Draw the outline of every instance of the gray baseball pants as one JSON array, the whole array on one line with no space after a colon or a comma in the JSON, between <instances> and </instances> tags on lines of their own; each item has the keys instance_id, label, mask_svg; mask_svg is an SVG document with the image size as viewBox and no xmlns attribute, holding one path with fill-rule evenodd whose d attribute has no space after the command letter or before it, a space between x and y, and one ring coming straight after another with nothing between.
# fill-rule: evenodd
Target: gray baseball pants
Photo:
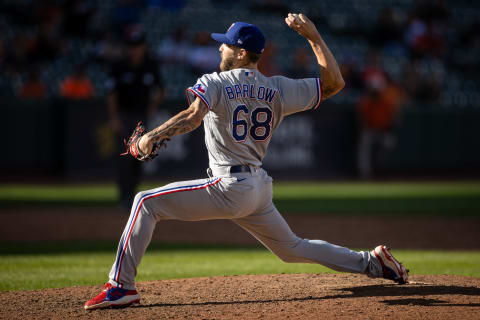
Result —
<instances>
[{"instance_id":1,"label":"gray baseball pants","mask_svg":"<svg viewBox=\"0 0 480 320\"><path fill-rule=\"evenodd\" d=\"M138 267L152 236L157 221L172 219L186 221L195 221L217 219L230 219L250 233L272 252L285 262L306 263L318 263L338 271L364 273L374 277L379 276L374 269L368 267L372 259L369 252L358 252L320 240L310 240L297 237L292 231L272 202L272 180L264 169L251 167L251 172L230 174L221 169L214 169L210 178L172 183L162 187L138 193L135 198L127 224L119 243L117 256L109 275L111 284L128 289L135 289L134 281Z\"/></svg>"}]
</instances>

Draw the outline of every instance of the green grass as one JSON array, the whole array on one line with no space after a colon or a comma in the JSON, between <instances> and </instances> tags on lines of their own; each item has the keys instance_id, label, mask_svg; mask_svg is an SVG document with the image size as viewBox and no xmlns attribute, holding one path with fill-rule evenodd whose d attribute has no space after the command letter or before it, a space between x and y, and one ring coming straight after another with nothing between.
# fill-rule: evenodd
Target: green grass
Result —
<instances>
[{"instance_id":1,"label":"green grass","mask_svg":"<svg viewBox=\"0 0 480 320\"><path fill-rule=\"evenodd\" d=\"M113 203L118 195L114 185L109 184L107 185L0 185L0 202L5 203L13 202L20 203L56 203L74 203L78 202L93 203Z\"/></svg>"},{"instance_id":2,"label":"green grass","mask_svg":"<svg viewBox=\"0 0 480 320\"><path fill-rule=\"evenodd\" d=\"M480 182L396 182L374 183L321 183L282 182L274 184L274 201L280 212L297 213L382 214L420 214L476 216L480 214ZM114 185L109 184L103 185L0 185L0 207L23 205L42 206L61 205L80 206L112 206L116 204L117 193ZM141 185L141 191L165 184L164 183Z\"/></svg>"},{"instance_id":3,"label":"green grass","mask_svg":"<svg viewBox=\"0 0 480 320\"><path fill-rule=\"evenodd\" d=\"M454 215L471 216L478 215L480 211L480 183L474 182L437 182L433 183L425 182L408 183L396 182L389 182L385 183L300 183L295 184L283 183L275 184L274 195L275 202L280 211L292 213L299 212L316 212L358 214L364 213L371 214L413 214Z\"/></svg>"},{"instance_id":4,"label":"green grass","mask_svg":"<svg viewBox=\"0 0 480 320\"><path fill-rule=\"evenodd\" d=\"M115 257L116 245L112 243L70 243L66 244L35 244L25 245L3 244L0 249L0 291L37 289L81 285L97 285L105 282L110 268ZM291 273L315 273L334 272L322 266L310 264L285 264L264 248L246 248L226 246L188 246L152 244L144 258L138 272L137 281L229 275ZM394 250L396 257L407 265L412 274L450 274L480 277L480 251L434 251Z\"/></svg>"}]
</instances>

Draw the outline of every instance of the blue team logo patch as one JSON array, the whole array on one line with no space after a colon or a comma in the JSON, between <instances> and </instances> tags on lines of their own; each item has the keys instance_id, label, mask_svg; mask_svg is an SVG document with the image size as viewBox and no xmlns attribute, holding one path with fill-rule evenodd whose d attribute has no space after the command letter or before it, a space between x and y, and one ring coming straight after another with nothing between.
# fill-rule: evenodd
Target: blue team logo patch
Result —
<instances>
[{"instance_id":1,"label":"blue team logo patch","mask_svg":"<svg viewBox=\"0 0 480 320\"><path fill-rule=\"evenodd\" d=\"M201 84L196 84L193 88L193 90L197 91L203 94L205 94L206 90L206 87Z\"/></svg>"}]
</instances>

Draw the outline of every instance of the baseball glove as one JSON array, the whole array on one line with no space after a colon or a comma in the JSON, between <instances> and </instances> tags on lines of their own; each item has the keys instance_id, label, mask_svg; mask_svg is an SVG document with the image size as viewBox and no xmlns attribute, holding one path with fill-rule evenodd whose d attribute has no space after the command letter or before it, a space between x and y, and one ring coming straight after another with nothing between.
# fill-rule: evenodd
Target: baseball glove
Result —
<instances>
[{"instance_id":1,"label":"baseball glove","mask_svg":"<svg viewBox=\"0 0 480 320\"><path fill-rule=\"evenodd\" d=\"M149 154L145 154L140 150L139 146L139 142L141 138L147 131L141 120L137 125L132 134L128 140L124 139L124 143L126 147L126 151L120 155L122 156L130 154L132 156L136 159L142 161L150 161L154 159L158 154L158 150L162 147L166 147L167 138L159 142L154 142L151 152Z\"/></svg>"}]
</instances>

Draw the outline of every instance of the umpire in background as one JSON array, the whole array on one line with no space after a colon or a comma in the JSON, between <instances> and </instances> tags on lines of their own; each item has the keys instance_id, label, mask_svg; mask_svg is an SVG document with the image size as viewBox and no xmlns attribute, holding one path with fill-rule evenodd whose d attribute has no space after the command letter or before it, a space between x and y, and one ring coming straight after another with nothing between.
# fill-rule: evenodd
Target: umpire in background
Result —
<instances>
[{"instance_id":1,"label":"umpire in background","mask_svg":"<svg viewBox=\"0 0 480 320\"><path fill-rule=\"evenodd\" d=\"M107 98L108 111L111 125L116 137L118 155L124 151L123 139L131 134L138 121L144 122L155 113L158 106L163 98L163 87L159 72L159 65L148 56L144 30L140 26L136 25L127 28L125 33L126 55L122 60L112 66L107 84L109 91ZM139 183L141 172L141 163L132 157L118 157L117 178L120 206L129 211Z\"/></svg>"}]
</instances>

